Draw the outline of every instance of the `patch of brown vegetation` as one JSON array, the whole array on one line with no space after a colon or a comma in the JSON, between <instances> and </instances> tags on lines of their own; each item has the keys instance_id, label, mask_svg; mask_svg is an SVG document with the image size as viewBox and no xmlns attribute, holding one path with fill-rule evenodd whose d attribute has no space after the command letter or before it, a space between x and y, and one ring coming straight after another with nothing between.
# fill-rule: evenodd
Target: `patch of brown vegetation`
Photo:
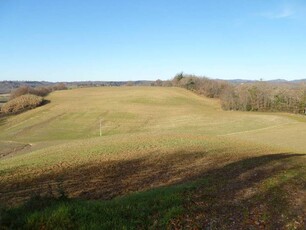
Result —
<instances>
[{"instance_id":1,"label":"patch of brown vegetation","mask_svg":"<svg viewBox=\"0 0 306 230\"><path fill-rule=\"evenodd\" d=\"M39 106L43 103L43 98L41 97L29 94L25 95L23 95L16 98L4 104L1 108L1 112L2 112L5 114L12 114L21 112L26 110L35 108Z\"/></svg>"}]
</instances>

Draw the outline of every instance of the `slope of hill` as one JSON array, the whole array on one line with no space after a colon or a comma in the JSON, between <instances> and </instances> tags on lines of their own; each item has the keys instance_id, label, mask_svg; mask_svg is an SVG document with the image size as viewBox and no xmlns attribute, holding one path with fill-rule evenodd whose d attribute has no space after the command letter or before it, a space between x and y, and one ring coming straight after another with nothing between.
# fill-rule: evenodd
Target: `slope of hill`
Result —
<instances>
[{"instance_id":1,"label":"slope of hill","mask_svg":"<svg viewBox=\"0 0 306 230\"><path fill-rule=\"evenodd\" d=\"M95 227L158 228L169 226L180 228L192 227L239 228L258 226L287 228L304 226L305 209L306 159L305 154L306 120L304 116L275 113L259 113L225 112L221 110L218 100L207 99L180 88L140 87L104 87L76 89L51 93L47 98L51 103L19 115L0 119L0 202L10 206L19 205L35 194L52 198L39 198L40 207L34 200L25 206L5 212L7 218L5 223L9 223L14 215L20 216L17 226L26 226L30 228L51 228L58 224L81 228L87 226ZM64 192L70 199L54 199Z\"/></svg>"}]
</instances>

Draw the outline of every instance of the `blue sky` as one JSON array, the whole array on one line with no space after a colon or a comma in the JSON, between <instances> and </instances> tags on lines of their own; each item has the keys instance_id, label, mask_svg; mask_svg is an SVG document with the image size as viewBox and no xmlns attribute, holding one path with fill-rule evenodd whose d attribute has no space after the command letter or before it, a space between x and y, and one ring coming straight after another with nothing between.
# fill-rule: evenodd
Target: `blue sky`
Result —
<instances>
[{"instance_id":1,"label":"blue sky","mask_svg":"<svg viewBox=\"0 0 306 230\"><path fill-rule=\"evenodd\" d=\"M306 78L306 0L213 0L209 1L201 0L119 0L115 1L91 0L49 0L0 0L0 80L35 80L58 81L113 80L142 80L169 79L179 72L203 75L213 78L232 79L242 78L247 79L297 79Z\"/></svg>"}]
</instances>

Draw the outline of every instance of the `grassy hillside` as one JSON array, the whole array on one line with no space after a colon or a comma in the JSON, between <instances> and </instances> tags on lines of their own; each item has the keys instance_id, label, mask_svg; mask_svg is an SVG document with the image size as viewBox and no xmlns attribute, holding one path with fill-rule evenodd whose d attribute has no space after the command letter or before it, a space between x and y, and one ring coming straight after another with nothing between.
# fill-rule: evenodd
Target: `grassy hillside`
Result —
<instances>
[{"instance_id":1,"label":"grassy hillside","mask_svg":"<svg viewBox=\"0 0 306 230\"><path fill-rule=\"evenodd\" d=\"M3 205L15 208L4 211L0 220L6 227L13 222L18 226L26 226L30 228L51 228L60 223L64 226L76 227L107 228L114 225L118 228L158 228L166 226L176 228L201 227L224 228L259 226L266 227L277 226L281 228L301 228L305 223L305 213L306 159L304 155L306 147L306 120L305 116L274 113L250 113L222 111L217 100L208 99L179 88L133 87L105 88L87 88L53 92L47 98L52 103L18 115L0 119L0 201ZM39 196L22 206L18 206L34 195ZM102 136L100 137L100 121L102 125ZM62 192L68 197L59 197Z\"/></svg>"}]
</instances>

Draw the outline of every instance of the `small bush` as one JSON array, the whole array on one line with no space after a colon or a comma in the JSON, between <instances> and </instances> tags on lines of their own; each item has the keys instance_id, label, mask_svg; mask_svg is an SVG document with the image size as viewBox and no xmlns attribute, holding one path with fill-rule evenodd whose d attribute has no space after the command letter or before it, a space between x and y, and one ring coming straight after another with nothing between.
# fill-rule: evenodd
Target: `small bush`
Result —
<instances>
[{"instance_id":1,"label":"small bush","mask_svg":"<svg viewBox=\"0 0 306 230\"><path fill-rule=\"evenodd\" d=\"M66 90L67 88L65 84L63 83L59 83L57 84L52 86L52 90L54 91L61 90Z\"/></svg>"},{"instance_id":2,"label":"small bush","mask_svg":"<svg viewBox=\"0 0 306 230\"><path fill-rule=\"evenodd\" d=\"M48 87L39 87L31 89L29 93L34 95L43 97L48 95L52 90L50 87L46 88Z\"/></svg>"},{"instance_id":3,"label":"small bush","mask_svg":"<svg viewBox=\"0 0 306 230\"><path fill-rule=\"evenodd\" d=\"M43 98L35 95L27 94L28 95L23 95L11 100L3 105L1 108L1 112L5 114L19 113L25 110L32 109L39 106L43 103Z\"/></svg>"},{"instance_id":4,"label":"small bush","mask_svg":"<svg viewBox=\"0 0 306 230\"><path fill-rule=\"evenodd\" d=\"M30 93L31 88L28 86L20 86L20 87L13 91L10 96L10 100L12 100L20 96L25 95Z\"/></svg>"},{"instance_id":5,"label":"small bush","mask_svg":"<svg viewBox=\"0 0 306 230\"><path fill-rule=\"evenodd\" d=\"M46 87L40 86L42 87L35 87L35 88L27 86L21 86L15 90L11 92L10 99L11 100L26 94L32 94L38 96L44 97L46 96L53 91L62 90L66 90L67 88L65 84L63 83L59 83L54 85Z\"/></svg>"}]
</instances>

